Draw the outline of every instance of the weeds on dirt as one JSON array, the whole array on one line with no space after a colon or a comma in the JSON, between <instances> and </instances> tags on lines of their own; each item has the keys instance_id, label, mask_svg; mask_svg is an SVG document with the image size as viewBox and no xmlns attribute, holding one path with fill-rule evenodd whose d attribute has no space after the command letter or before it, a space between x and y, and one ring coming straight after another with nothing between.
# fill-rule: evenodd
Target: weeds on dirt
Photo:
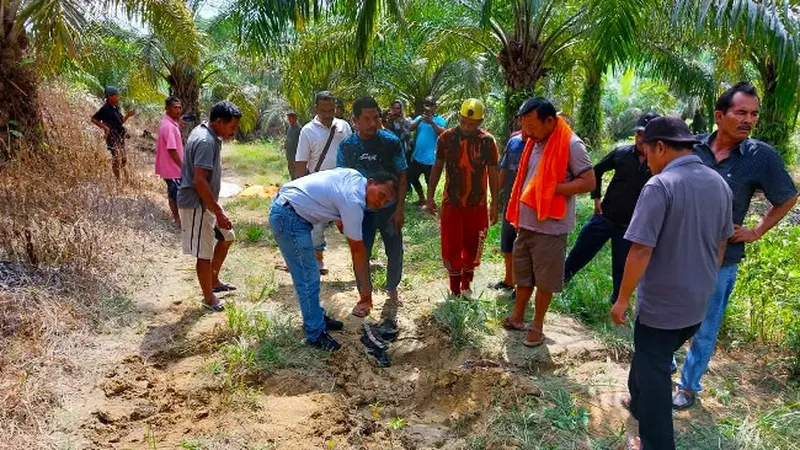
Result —
<instances>
[{"instance_id":1,"label":"weeds on dirt","mask_svg":"<svg viewBox=\"0 0 800 450\"><path fill-rule=\"evenodd\" d=\"M292 317L284 313L230 304L226 309L227 326L231 338L220 347L221 366L224 370L226 385L232 388L238 388L247 380L269 374L277 369L289 367L304 367L310 364L315 357L313 350L305 347L295 335Z\"/></svg>"},{"instance_id":2,"label":"weeds on dirt","mask_svg":"<svg viewBox=\"0 0 800 450\"><path fill-rule=\"evenodd\" d=\"M233 198L225 203L225 209L231 212L242 211L268 211L272 200L258 197L248 197L246 198Z\"/></svg>"},{"instance_id":3,"label":"weeds on dirt","mask_svg":"<svg viewBox=\"0 0 800 450\"><path fill-rule=\"evenodd\" d=\"M458 351L467 348L481 349L487 335L492 334L496 329L503 311L502 306L499 301L488 299L477 299L469 300L458 298L448 295L445 301L437 304L433 311L432 317L438 325L442 327L449 336L454 350Z\"/></svg>"},{"instance_id":4,"label":"weeds on dirt","mask_svg":"<svg viewBox=\"0 0 800 450\"><path fill-rule=\"evenodd\" d=\"M119 185L111 175L110 160L100 133L86 120L76 124L74 117L89 118L97 106L76 100L61 87L41 87L40 104L45 125L46 143L36 149L20 150L13 159L2 162L0 181L0 303L2 330L0 336L0 390L2 397L0 442L16 442L19 448L33 448L43 429L46 411L58 404L59 381L71 370L80 370L70 357L71 345L79 345L81 335L92 328L125 325L134 315L130 299L116 287L118 272L126 270L122 256L130 257L142 248L142 239L150 237L159 242L172 230L153 218L168 218L162 183L140 175L136 168L140 158L133 139L128 148L129 182Z\"/></svg>"}]
</instances>

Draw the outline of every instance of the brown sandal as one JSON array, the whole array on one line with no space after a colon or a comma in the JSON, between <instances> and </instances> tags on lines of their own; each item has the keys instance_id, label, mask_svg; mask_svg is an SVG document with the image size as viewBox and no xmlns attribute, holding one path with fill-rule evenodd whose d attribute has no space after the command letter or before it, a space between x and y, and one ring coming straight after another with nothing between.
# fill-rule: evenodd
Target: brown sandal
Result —
<instances>
[{"instance_id":1,"label":"brown sandal","mask_svg":"<svg viewBox=\"0 0 800 450\"><path fill-rule=\"evenodd\" d=\"M516 323L511 320L510 316L508 316L503 319L502 326L505 329L513 331L525 331L528 326L525 322Z\"/></svg>"},{"instance_id":2,"label":"brown sandal","mask_svg":"<svg viewBox=\"0 0 800 450\"><path fill-rule=\"evenodd\" d=\"M370 313L372 305L372 302L360 302L352 309L352 315L361 318L367 317Z\"/></svg>"},{"instance_id":3,"label":"brown sandal","mask_svg":"<svg viewBox=\"0 0 800 450\"><path fill-rule=\"evenodd\" d=\"M544 333L542 331L538 330L530 330L533 331L537 331L539 334L539 338L534 340L530 340L527 336L523 342L523 346L534 348L532 347L537 347L543 344L546 338Z\"/></svg>"}]
</instances>

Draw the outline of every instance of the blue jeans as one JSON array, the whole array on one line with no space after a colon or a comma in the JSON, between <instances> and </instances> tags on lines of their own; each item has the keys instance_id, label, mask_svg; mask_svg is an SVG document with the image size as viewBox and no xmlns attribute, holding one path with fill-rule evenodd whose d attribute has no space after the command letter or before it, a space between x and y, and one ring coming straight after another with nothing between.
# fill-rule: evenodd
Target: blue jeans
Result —
<instances>
[{"instance_id":1,"label":"blue jeans","mask_svg":"<svg viewBox=\"0 0 800 450\"><path fill-rule=\"evenodd\" d=\"M702 390L700 381L707 368L715 347L719 331L729 299L734 287L738 270L738 264L731 264L720 268L715 288L709 300L709 304L706 316L693 338L689 352L683 366L681 379L679 386L683 389L698 392Z\"/></svg>"},{"instance_id":2,"label":"blue jeans","mask_svg":"<svg viewBox=\"0 0 800 450\"><path fill-rule=\"evenodd\" d=\"M320 305L320 275L312 235L312 224L298 215L289 204L283 204L279 196L274 200L270 209L269 221L271 230L287 265L293 281L302 315L304 330L306 338L311 341L316 341L325 330L324 311Z\"/></svg>"},{"instance_id":3,"label":"blue jeans","mask_svg":"<svg viewBox=\"0 0 800 450\"><path fill-rule=\"evenodd\" d=\"M613 223L601 215L595 215L582 229L573 248L570 252L565 263L565 282L569 282L574 275L582 269L592 260L610 238L612 249L612 268L613 292L610 300L612 304L616 301L620 287L626 259L631 246L631 242L623 238L627 227Z\"/></svg>"},{"instance_id":4,"label":"blue jeans","mask_svg":"<svg viewBox=\"0 0 800 450\"><path fill-rule=\"evenodd\" d=\"M371 256L374 243L377 232L380 232L387 258L387 272L386 289L389 291L396 291L402 277L403 262L404 254L402 234L390 220L397 207L397 202L392 205L378 210L369 210L365 212L362 224L362 230L364 242L367 251L367 255Z\"/></svg>"}]
</instances>

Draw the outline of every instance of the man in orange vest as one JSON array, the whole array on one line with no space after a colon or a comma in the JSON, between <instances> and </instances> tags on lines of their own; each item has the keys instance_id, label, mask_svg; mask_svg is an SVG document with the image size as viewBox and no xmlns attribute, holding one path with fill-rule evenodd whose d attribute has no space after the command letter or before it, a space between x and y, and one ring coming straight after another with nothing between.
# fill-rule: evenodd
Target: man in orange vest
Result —
<instances>
[{"instance_id":1,"label":"man in orange vest","mask_svg":"<svg viewBox=\"0 0 800 450\"><path fill-rule=\"evenodd\" d=\"M592 191L595 185L595 178L590 159L583 142L570 128L566 121L558 116L554 105L543 98L531 98L524 102L518 113L523 135L528 137L508 205L506 219L519 230L513 251L513 261L516 296L514 308L503 324L507 329L526 330L524 319L525 310L536 286L534 318L523 344L530 347L541 345L544 341L543 325L545 314L551 302L553 294L563 289L567 236L575 226L575 195Z\"/></svg>"}]
</instances>

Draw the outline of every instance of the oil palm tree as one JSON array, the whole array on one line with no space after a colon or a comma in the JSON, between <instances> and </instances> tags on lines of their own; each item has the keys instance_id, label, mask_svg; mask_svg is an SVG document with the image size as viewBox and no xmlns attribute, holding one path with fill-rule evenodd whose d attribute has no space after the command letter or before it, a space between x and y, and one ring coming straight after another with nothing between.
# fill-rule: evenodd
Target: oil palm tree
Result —
<instances>
[{"instance_id":1,"label":"oil palm tree","mask_svg":"<svg viewBox=\"0 0 800 450\"><path fill-rule=\"evenodd\" d=\"M145 23L155 32L186 50L185 59L194 60L198 57L192 50L196 46L197 38L194 22L185 2L178 0L0 0L0 106L0 129L17 138L0 141L0 158L5 159L11 157L15 150L24 146L36 148L43 138L40 114L38 110L38 69L43 64L57 64L58 59L73 57L82 31L89 23L89 17L114 11Z\"/></svg>"}]
</instances>

